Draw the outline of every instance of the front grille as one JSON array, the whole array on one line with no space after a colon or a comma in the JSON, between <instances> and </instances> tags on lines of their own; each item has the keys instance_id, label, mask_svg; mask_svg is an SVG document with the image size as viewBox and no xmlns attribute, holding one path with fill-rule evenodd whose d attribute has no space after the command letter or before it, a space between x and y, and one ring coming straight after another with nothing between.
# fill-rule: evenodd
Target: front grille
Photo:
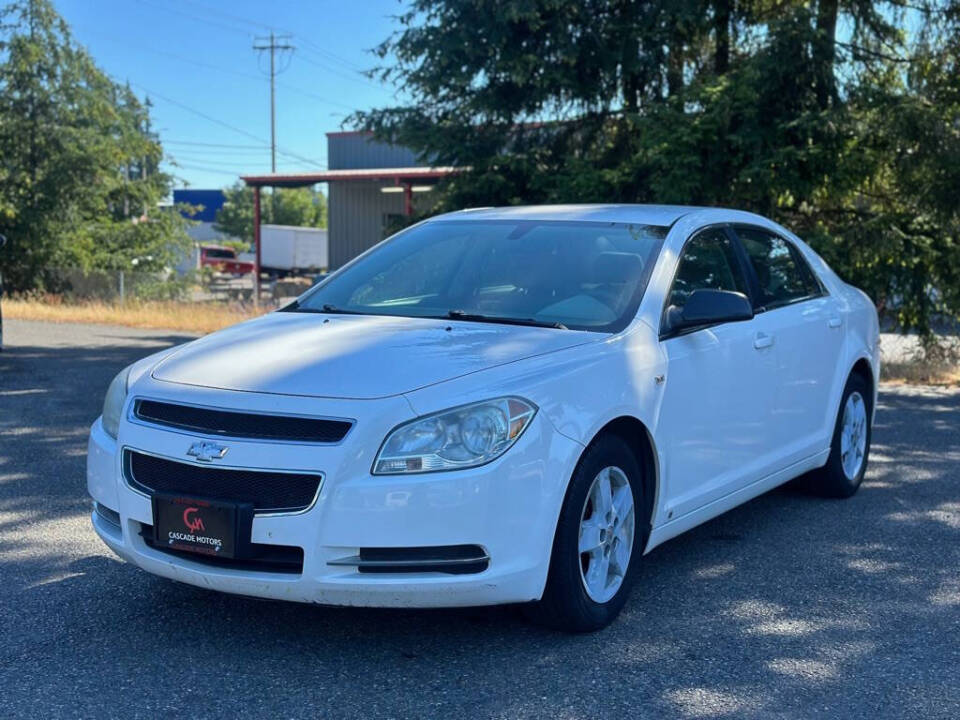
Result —
<instances>
[{"instance_id":1,"label":"front grille","mask_svg":"<svg viewBox=\"0 0 960 720\"><path fill-rule=\"evenodd\" d=\"M313 503L322 479L320 474L288 473L269 471L206 467L164 459L127 449L124 460L127 479L132 486L148 494L155 492L173 493L210 499L252 503L256 512L290 512L305 509Z\"/></svg>"},{"instance_id":2,"label":"front grille","mask_svg":"<svg viewBox=\"0 0 960 720\"><path fill-rule=\"evenodd\" d=\"M352 421L281 415L247 413L207 408L202 408L142 399L135 403L134 415L141 420L159 425L212 435L245 438L326 444L341 442L352 426Z\"/></svg>"},{"instance_id":3,"label":"front grille","mask_svg":"<svg viewBox=\"0 0 960 720\"><path fill-rule=\"evenodd\" d=\"M141 536L147 545L154 549L164 553L206 565L245 570L301 574L303 569L304 553L303 548L250 543L248 556L241 558L219 558L207 555L171 549L154 541L152 525L141 524Z\"/></svg>"}]
</instances>

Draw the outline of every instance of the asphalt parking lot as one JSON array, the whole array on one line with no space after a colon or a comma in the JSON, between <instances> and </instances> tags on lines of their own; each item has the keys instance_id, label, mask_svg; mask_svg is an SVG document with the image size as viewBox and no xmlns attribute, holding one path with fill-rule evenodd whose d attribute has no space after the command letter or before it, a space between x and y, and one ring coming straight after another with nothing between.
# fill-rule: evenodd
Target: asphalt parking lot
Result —
<instances>
[{"instance_id":1,"label":"asphalt parking lot","mask_svg":"<svg viewBox=\"0 0 960 720\"><path fill-rule=\"evenodd\" d=\"M161 331L6 321L0 367L0 701L3 717L308 717L413 718L424 717L955 718L960 716L960 391L885 387L881 392L870 471L860 493L849 501L824 501L788 488L769 493L655 550L644 561L638 586L618 622L596 635L568 636L529 626L513 608L436 611L360 610L274 603L222 595L158 579L114 558L90 529L84 470L87 428L99 413L105 387L120 368L143 355L186 338Z\"/></svg>"}]
</instances>

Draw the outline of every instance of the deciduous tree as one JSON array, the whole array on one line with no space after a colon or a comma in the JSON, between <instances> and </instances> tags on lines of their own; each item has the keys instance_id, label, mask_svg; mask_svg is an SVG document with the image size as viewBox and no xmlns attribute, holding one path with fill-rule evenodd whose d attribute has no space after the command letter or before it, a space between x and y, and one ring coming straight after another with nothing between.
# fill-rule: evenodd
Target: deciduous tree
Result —
<instances>
[{"instance_id":1,"label":"deciduous tree","mask_svg":"<svg viewBox=\"0 0 960 720\"><path fill-rule=\"evenodd\" d=\"M149 106L141 102L127 87L117 84L97 68L90 56L73 42L68 28L47 0L17 0L0 11L0 232L10 240L0 257L0 266L8 289L19 290L44 286L49 268L56 266L126 267L136 257L140 269L161 269L176 258L179 247L188 241L181 216L157 206L169 193L170 178L157 170L163 151L149 124Z\"/></svg>"},{"instance_id":2,"label":"deciduous tree","mask_svg":"<svg viewBox=\"0 0 960 720\"><path fill-rule=\"evenodd\" d=\"M326 199L322 193L311 188L299 188L295 189L274 189L272 197L267 193L261 200L261 222L265 224L274 224L313 227L326 227L327 219ZM226 198L225 205L218 211L215 228L219 231L240 239L247 243L253 243L253 190L240 182L225 190Z\"/></svg>"}]
</instances>

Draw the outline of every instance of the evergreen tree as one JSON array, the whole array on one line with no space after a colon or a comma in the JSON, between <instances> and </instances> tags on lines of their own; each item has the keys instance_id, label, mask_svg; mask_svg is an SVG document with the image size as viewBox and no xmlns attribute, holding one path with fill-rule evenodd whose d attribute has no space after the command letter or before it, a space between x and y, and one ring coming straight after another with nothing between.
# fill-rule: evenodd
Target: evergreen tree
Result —
<instances>
[{"instance_id":1,"label":"evergreen tree","mask_svg":"<svg viewBox=\"0 0 960 720\"><path fill-rule=\"evenodd\" d=\"M399 85L404 104L355 114L352 121L383 139L415 148L425 161L465 169L441 183L433 212L478 205L555 202L666 202L732 206L764 213L792 227L825 255L843 277L869 290L880 309L906 329L917 329L930 341L935 318L960 316L958 167L960 115L957 45L960 4L953 0L872 3L865 0L682 0L670 3L635 0L472 0L415 0L400 20L402 28L377 50L395 62L378 72Z\"/></svg>"}]
</instances>

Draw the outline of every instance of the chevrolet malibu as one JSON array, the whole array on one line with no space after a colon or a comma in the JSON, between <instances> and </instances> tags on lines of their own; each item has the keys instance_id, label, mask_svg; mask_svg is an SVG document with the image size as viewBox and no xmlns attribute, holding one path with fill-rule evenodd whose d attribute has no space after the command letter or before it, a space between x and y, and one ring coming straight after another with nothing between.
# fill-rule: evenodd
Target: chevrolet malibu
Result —
<instances>
[{"instance_id":1,"label":"chevrolet malibu","mask_svg":"<svg viewBox=\"0 0 960 720\"><path fill-rule=\"evenodd\" d=\"M866 471L879 368L877 314L866 294L846 284L798 236L761 216L739 211L686 207L613 205L479 209L438 216L395 235L354 260L282 310L140 360L114 379L90 435L87 474L94 530L115 553L151 573L197 586L252 596L337 605L421 607L522 603L541 622L573 631L598 630L621 611L645 553L671 538L800 475L826 497L854 495Z\"/></svg>"}]
</instances>

